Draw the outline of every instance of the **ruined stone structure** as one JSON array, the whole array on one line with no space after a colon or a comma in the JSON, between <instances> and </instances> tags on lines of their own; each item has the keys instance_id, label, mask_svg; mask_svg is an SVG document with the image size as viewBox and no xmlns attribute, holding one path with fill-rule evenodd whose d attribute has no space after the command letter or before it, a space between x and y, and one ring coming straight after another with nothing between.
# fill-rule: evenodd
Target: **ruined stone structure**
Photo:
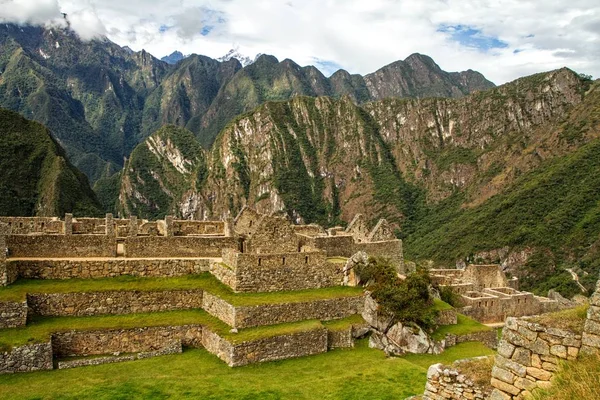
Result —
<instances>
[{"instance_id":1,"label":"ruined stone structure","mask_svg":"<svg viewBox=\"0 0 600 400\"><path fill-rule=\"evenodd\" d=\"M373 231L354 234L337 229L326 230L315 225L294 226L284 218L259 214L250 208L244 208L235 221L182 221L167 217L163 220L117 219L110 214L103 218L75 218L68 213L63 220L56 218L0 217L0 285L9 285L18 279L90 279L122 276L149 277L171 277L211 273L234 292L266 292L324 288L343 284L343 263L331 261L362 249L372 256L389 257L403 273L402 242L394 238L384 220L380 221ZM135 359L180 352L181 346L204 347L232 366L319 353L332 348L353 346L354 336L365 333L364 324L350 323L346 328L331 330L322 325L306 330L238 342L234 335L202 324L194 325L56 332L43 343L18 346L0 354L0 373L30 371L41 369L64 368ZM72 293L28 293L24 300L0 302L0 328L24 327L29 316L86 316L202 309L236 332L241 329L309 320L327 321L360 315L364 306L364 294L302 301L241 305L220 296L220 292L202 289L176 290L137 290L77 291L75 287ZM96 355L93 359L64 360L64 357Z\"/></svg>"},{"instance_id":2,"label":"ruined stone structure","mask_svg":"<svg viewBox=\"0 0 600 400\"><path fill-rule=\"evenodd\" d=\"M483 400L488 398L491 391L489 388L483 387L475 383L467 376L460 373L456 368L460 368L460 361L449 367L439 364L435 364L429 367L427 374L427 379L426 388L422 398L424 400L463 400L468 399Z\"/></svg>"},{"instance_id":3,"label":"ruined stone structure","mask_svg":"<svg viewBox=\"0 0 600 400\"><path fill-rule=\"evenodd\" d=\"M544 297L536 296L531 293L517 290L518 284L517 278L507 279L504 273L499 265L475 265L471 264L462 269L434 269L430 270L433 280L441 286L450 286L461 298L463 305L459 312L484 323L492 323L503 322L508 316L519 316L534 315L558 310L562 307L559 302Z\"/></svg>"}]
</instances>

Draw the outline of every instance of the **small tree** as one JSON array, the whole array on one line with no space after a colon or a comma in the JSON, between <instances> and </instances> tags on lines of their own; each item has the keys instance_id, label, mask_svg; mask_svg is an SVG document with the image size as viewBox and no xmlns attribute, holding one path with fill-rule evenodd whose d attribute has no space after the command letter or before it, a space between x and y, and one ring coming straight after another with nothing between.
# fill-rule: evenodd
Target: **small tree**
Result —
<instances>
[{"instance_id":1,"label":"small tree","mask_svg":"<svg viewBox=\"0 0 600 400\"><path fill-rule=\"evenodd\" d=\"M436 311L432 309L433 301L429 291L431 279L427 270L419 267L417 271L403 280L398 277L394 267L390 264L389 260L370 257L367 264L355 266L355 271L359 279L359 284L369 287L373 297L382 309L393 316L395 322L410 323L415 323L427 330L435 324Z\"/></svg>"}]
</instances>

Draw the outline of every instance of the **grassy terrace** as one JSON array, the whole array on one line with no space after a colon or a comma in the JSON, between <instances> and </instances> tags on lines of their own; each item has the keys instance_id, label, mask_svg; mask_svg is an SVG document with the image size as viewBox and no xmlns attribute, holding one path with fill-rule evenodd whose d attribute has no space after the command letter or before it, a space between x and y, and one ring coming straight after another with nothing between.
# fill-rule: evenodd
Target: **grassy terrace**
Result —
<instances>
[{"instance_id":1,"label":"grassy terrace","mask_svg":"<svg viewBox=\"0 0 600 400\"><path fill-rule=\"evenodd\" d=\"M283 399L361 399L403 399L411 395L422 394L425 385L427 368L431 364L439 362L448 364L459 358L492 354L492 351L477 343L464 343L456 346L439 355L408 356L403 358L386 358L383 352L368 347L368 340L361 340L354 349L337 350L313 356L241 367L232 369L203 349L187 350L183 354L163 356L139 361L79 368L0 376L0 391L3 399L177 399L198 398L215 400L222 399L268 400Z\"/></svg>"},{"instance_id":2,"label":"grassy terrace","mask_svg":"<svg viewBox=\"0 0 600 400\"><path fill-rule=\"evenodd\" d=\"M575 308L544 314L530 318L529 321L552 327L570 330L574 332L581 332L583 331L587 313L589 306L587 305L583 305Z\"/></svg>"},{"instance_id":3,"label":"grassy terrace","mask_svg":"<svg viewBox=\"0 0 600 400\"><path fill-rule=\"evenodd\" d=\"M322 328L324 326L320 321L312 320L242 329L237 333L231 333L229 326L202 310L179 311L117 315L109 315L86 317L43 317L36 318L29 322L27 326L20 328L9 328L0 330L0 350L5 350L12 347L26 344L47 341L51 333L63 331L77 330L78 331L104 329L126 329L140 327L198 324L205 326L222 337L233 343L256 340L256 339Z\"/></svg>"},{"instance_id":4,"label":"grassy terrace","mask_svg":"<svg viewBox=\"0 0 600 400\"><path fill-rule=\"evenodd\" d=\"M489 331L493 329L466 316L461 314L457 314L457 320L458 320L456 325L448 325L442 326L432 333L432 337L436 340L440 340L444 338L448 334L453 334L458 336L485 331Z\"/></svg>"},{"instance_id":5,"label":"grassy terrace","mask_svg":"<svg viewBox=\"0 0 600 400\"><path fill-rule=\"evenodd\" d=\"M57 293L126 290L152 291L161 290L192 289L202 289L221 298L235 306L249 306L266 304L289 303L355 296L363 293L361 288L344 286L316 289L267 293L234 293L230 288L219 281L209 273L170 278L145 278L126 276L112 278L90 279L44 280L20 280L6 287L0 288L0 301L24 301L27 293Z\"/></svg>"}]
</instances>

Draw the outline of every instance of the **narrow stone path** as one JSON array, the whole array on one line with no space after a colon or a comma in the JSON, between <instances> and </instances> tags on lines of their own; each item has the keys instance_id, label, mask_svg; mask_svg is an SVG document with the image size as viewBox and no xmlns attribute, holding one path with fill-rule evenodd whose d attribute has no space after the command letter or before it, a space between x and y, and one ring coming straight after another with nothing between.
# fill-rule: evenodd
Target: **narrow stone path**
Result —
<instances>
[{"instance_id":1,"label":"narrow stone path","mask_svg":"<svg viewBox=\"0 0 600 400\"><path fill-rule=\"evenodd\" d=\"M571 275L573 280L580 288L583 293L587 293L587 289L579 282L579 279L578 274L573 271L573 269L569 268L567 269L566 269Z\"/></svg>"}]
</instances>

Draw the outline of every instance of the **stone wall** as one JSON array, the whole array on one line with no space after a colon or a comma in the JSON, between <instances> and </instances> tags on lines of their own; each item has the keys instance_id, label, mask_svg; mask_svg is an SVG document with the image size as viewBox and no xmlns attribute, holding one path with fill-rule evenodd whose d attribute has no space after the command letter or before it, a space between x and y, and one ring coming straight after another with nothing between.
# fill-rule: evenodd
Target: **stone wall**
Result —
<instances>
[{"instance_id":1,"label":"stone wall","mask_svg":"<svg viewBox=\"0 0 600 400\"><path fill-rule=\"evenodd\" d=\"M327 330L323 328L307 331L284 335L280 335L232 345L231 359L225 360L230 367L241 366L254 363L272 361L293 358L322 353L327 352L328 338Z\"/></svg>"},{"instance_id":2,"label":"stone wall","mask_svg":"<svg viewBox=\"0 0 600 400\"><path fill-rule=\"evenodd\" d=\"M116 239L103 235L11 235L7 237L7 245L9 249L11 258L63 258L68 257L75 258L98 257L114 257L116 254Z\"/></svg>"},{"instance_id":3,"label":"stone wall","mask_svg":"<svg viewBox=\"0 0 600 400\"><path fill-rule=\"evenodd\" d=\"M402 241L400 240L393 240L389 241L376 242L364 243L355 243L353 250L353 254L359 251L364 251L367 255L380 257L389 259L399 273L404 274L411 271L406 271L404 264Z\"/></svg>"},{"instance_id":4,"label":"stone wall","mask_svg":"<svg viewBox=\"0 0 600 400\"><path fill-rule=\"evenodd\" d=\"M208 313L216 317L228 325L232 327L236 327L236 319L237 311L235 307L229 303L222 299L217 296L210 294L212 293L205 292L204 294L202 308Z\"/></svg>"},{"instance_id":5,"label":"stone wall","mask_svg":"<svg viewBox=\"0 0 600 400\"><path fill-rule=\"evenodd\" d=\"M18 270L14 264L10 263L5 260L0 260L0 286L6 286L11 284L17 280L18 276Z\"/></svg>"},{"instance_id":6,"label":"stone wall","mask_svg":"<svg viewBox=\"0 0 600 400\"><path fill-rule=\"evenodd\" d=\"M85 234L87 235L92 234L101 235L105 235L107 231L106 218L72 218L72 234Z\"/></svg>"},{"instance_id":7,"label":"stone wall","mask_svg":"<svg viewBox=\"0 0 600 400\"><path fill-rule=\"evenodd\" d=\"M446 367L441 364L434 364L428 368L427 377L426 389L422 399L425 400L442 400L453 399L457 400L474 399L482 400L488 398L489 394L489 390L478 385L455 369Z\"/></svg>"},{"instance_id":8,"label":"stone wall","mask_svg":"<svg viewBox=\"0 0 600 400\"><path fill-rule=\"evenodd\" d=\"M302 245L308 248L318 250L323 250L328 257L351 257L354 253L354 238L350 235L341 235L339 236L313 237L305 236L301 236Z\"/></svg>"},{"instance_id":9,"label":"stone wall","mask_svg":"<svg viewBox=\"0 0 600 400\"><path fill-rule=\"evenodd\" d=\"M491 330L489 331L485 331L461 335L447 334L445 338L445 348L453 346L460 343L477 341L483 343L488 347L492 349L498 349L498 336L496 330Z\"/></svg>"},{"instance_id":10,"label":"stone wall","mask_svg":"<svg viewBox=\"0 0 600 400\"><path fill-rule=\"evenodd\" d=\"M23 301L24 302L0 302L0 329L5 328L13 328L23 326L26 324L27 317L28 311L27 302Z\"/></svg>"},{"instance_id":11,"label":"stone wall","mask_svg":"<svg viewBox=\"0 0 600 400\"><path fill-rule=\"evenodd\" d=\"M600 353L600 281L598 281L595 293L590 297L590 306L588 310L586 322L584 328L582 340L582 352L589 354L596 354Z\"/></svg>"},{"instance_id":12,"label":"stone wall","mask_svg":"<svg viewBox=\"0 0 600 400\"><path fill-rule=\"evenodd\" d=\"M55 217L0 217L0 223L4 223L8 225L10 229L10 233L14 235L19 234L46 233L44 234L60 234L64 233L63 221L62 221Z\"/></svg>"},{"instance_id":13,"label":"stone wall","mask_svg":"<svg viewBox=\"0 0 600 400\"><path fill-rule=\"evenodd\" d=\"M162 349L168 341L180 340L182 345L190 347L202 347L202 325L185 325L180 326L145 327L141 328L61 332L52 334L52 351L55 357L61 358L66 357L88 355L99 355L113 353L133 353L153 351Z\"/></svg>"},{"instance_id":14,"label":"stone wall","mask_svg":"<svg viewBox=\"0 0 600 400\"><path fill-rule=\"evenodd\" d=\"M439 325L453 325L457 324L457 313L455 309L446 309L448 310L443 310L439 311L438 315L436 318L436 324Z\"/></svg>"},{"instance_id":15,"label":"stone wall","mask_svg":"<svg viewBox=\"0 0 600 400\"><path fill-rule=\"evenodd\" d=\"M50 259L42 260L9 260L8 264L15 266L21 278L30 279L45 279L100 278L126 275L146 277L169 277L200 273L209 271L210 259L153 259L141 260L120 258L101 260L54 260Z\"/></svg>"},{"instance_id":16,"label":"stone wall","mask_svg":"<svg viewBox=\"0 0 600 400\"><path fill-rule=\"evenodd\" d=\"M222 221L200 221L178 220L173 220L173 224L172 227L174 236L203 235L216 235L225 236L225 223Z\"/></svg>"},{"instance_id":17,"label":"stone wall","mask_svg":"<svg viewBox=\"0 0 600 400\"><path fill-rule=\"evenodd\" d=\"M125 252L126 257L143 257L152 258L156 257L160 258L169 257L211 257L216 258L221 257L221 251L225 248L238 249L238 239L231 237L205 237L183 236L168 237L158 236L139 236L137 237L129 237L124 240Z\"/></svg>"},{"instance_id":18,"label":"stone wall","mask_svg":"<svg viewBox=\"0 0 600 400\"><path fill-rule=\"evenodd\" d=\"M279 253L298 252L300 241L294 230L286 218L263 215L256 225L256 229L251 234L247 241L246 251L250 253Z\"/></svg>"},{"instance_id":19,"label":"stone wall","mask_svg":"<svg viewBox=\"0 0 600 400\"><path fill-rule=\"evenodd\" d=\"M10 351L0 352L0 374L14 373L19 372L26 372L53 369L53 362L52 347L50 342L46 343L31 344L12 348Z\"/></svg>"},{"instance_id":20,"label":"stone wall","mask_svg":"<svg viewBox=\"0 0 600 400\"><path fill-rule=\"evenodd\" d=\"M58 293L46 294L36 293L27 295L27 303L33 315L48 316L87 316L107 314L121 314L155 312L202 308L203 291L199 289L191 290L141 291L115 291Z\"/></svg>"},{"instance_id":21,"label":"stone wall","mask_svg":"<svg viewBox=\"0 0 600 400\"><path fill-rule=\"evenodd\" d=\"M235 279L231 283L231 277L227 276L222 282L230 286L235 292L265 292L328 287L342 284L343 276L340 266L326 261L325 253L319 252L286 253L276 254L253 254L223 251L223 261L235 274ZM215 276L219 279L223 279L223 274L217 272Z\"/></svg>"},{"instance_id":22,"label":"stone wall","mask_svg":"<svg viewBox=\"0 0 600 400\"><path fill-rule=\"evenodd\" d=\"M353 327L351 326L347 328L342 330L328 330L327 334L328 336L327 344L329 349L340 348L350 348L354 347Z\"/></svg>"},{"instance_id":23,"label":"stone wall","mask_svg":"<svg viewBox=\"0 0 600 400\"><path fill-rule=\"evenodd\" d=\"M547 327L524 319L508 318L505 325L492 372L491 384L495 388L490 398L495 400L510 399L521 399L529 395L534 388L546 388L550 387L550 381L562 360L572 360L577 357L582 343L582 338L579 333L557 328Z\"/></svg>"},{"instance_id":24,"label":"stone wall","mask_svg":"<svg viewBox=\"0 0 600 400\"><path fill-rule=\"evenodd\" d=\"M257 306L243 306L235 307L235 316L234 327L239 328L253 327L306 320L314 319L319 320L326 320L339 319L362 313L364 305L364 295L349 297L337 298L304 302L259 305Z\"/></svg>"}]
</instances>

